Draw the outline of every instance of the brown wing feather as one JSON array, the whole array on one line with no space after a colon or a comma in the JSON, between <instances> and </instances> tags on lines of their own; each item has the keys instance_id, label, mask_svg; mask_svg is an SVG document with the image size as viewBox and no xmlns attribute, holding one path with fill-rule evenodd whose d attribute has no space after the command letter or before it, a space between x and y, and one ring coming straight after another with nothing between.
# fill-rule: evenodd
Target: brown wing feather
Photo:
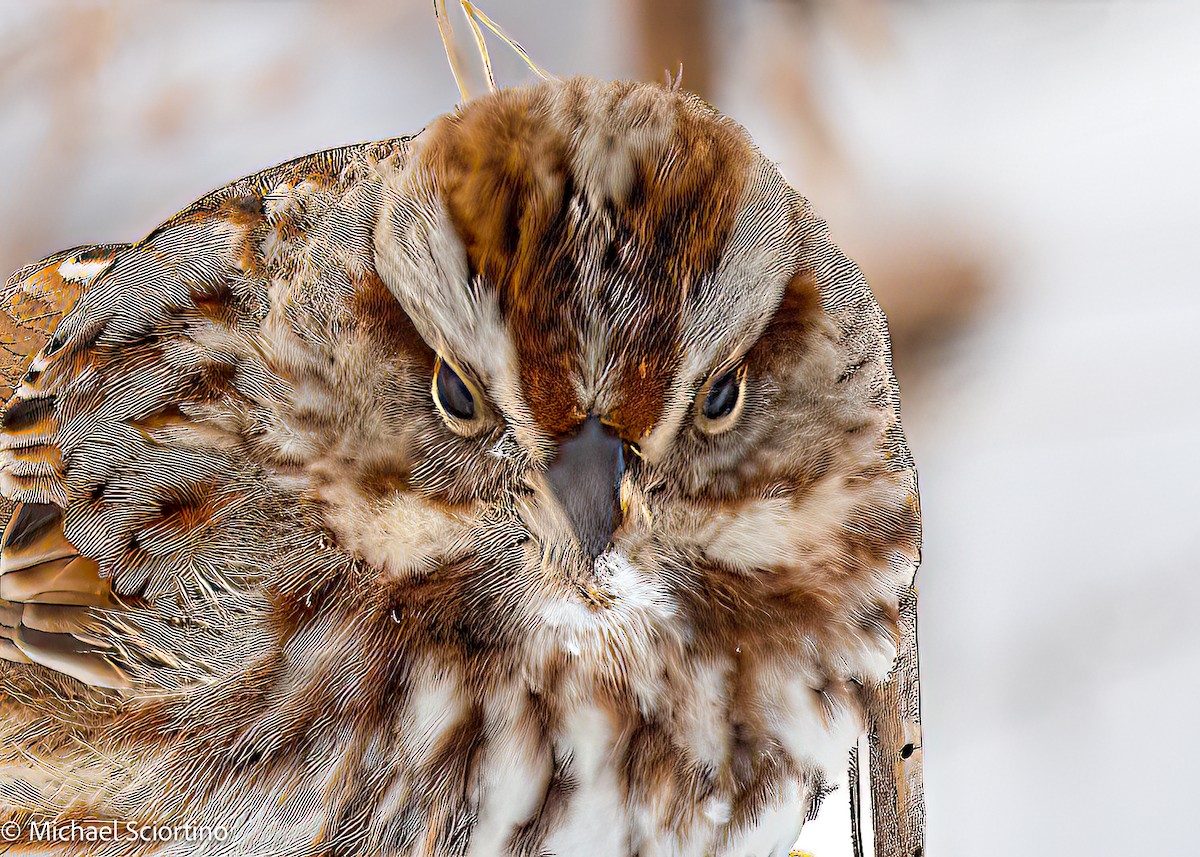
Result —
<instances>
[{"instance_id":1,"label":"brown wing feather","mask_svg":"<svg viewBox=\"0 0 1200 857\"><path fill-rule=\"evenodd\" d=\"M2 512L8 519L0 551L0 659L16 663L37 663L96 686L115 688L128 686L128 678L106 658L103 650L87 635L88 607L115 607L108 581L100 576L97 563L81 555L63 536L61 507L51 503L12 504L6 501ZM100 245L62 251L11 276L0 304L0 391L8 402L2 420L7 441L8 472L13 483L31 486L57 474L61 458L51 439L57 429L52 397L39 388L43 367L32 365L64 317L99 275L105 271L128 245Z\"/></svg>"},{"instance_id":2,"label":"brown wing feather","mask_svg":"<svg viewBox=\"0 0 1200 857\"><path fill-rule=\"evenodd\" d=\"M253 440L287 386L265 366L254 341L266 310L269 278L293 276L320 240L309 234L326 210L375 181L372 163L394 154L405 141L395 140L316 153L231 183L189 206L137 244L85 247L59 253L12 276L0 306L0 376L7 402L0 420L0 491L10 517L0 556L0 661L39 664L99 688L179 687L232 671L260 647L262 594L253 594L265 569L266 544L281 532L277 523L291 512L254 468Z\"/></svg>"},{"instance_id":3,"label":"brown wing feather","mask_svg":"<svg viewBox=\"0 0 1200 857\"><path fill-rule=\"evenodd\" d=\"M62 317L71 310L84 290L103 272L128 245L114 244L78 247L57 253L12 275L7 283L0 309L0 373L4 386L0 388L0 397L6 402L19 385L19 380L34 357L53 333Z\"/></svg>"}]
</instances>

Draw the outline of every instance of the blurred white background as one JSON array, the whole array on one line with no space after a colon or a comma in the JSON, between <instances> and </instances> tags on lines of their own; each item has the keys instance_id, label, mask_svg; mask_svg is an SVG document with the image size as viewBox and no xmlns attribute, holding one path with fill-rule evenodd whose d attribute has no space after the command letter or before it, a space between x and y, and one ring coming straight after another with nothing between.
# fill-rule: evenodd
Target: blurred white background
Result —
<instances>
[{"instance_id":1,"label":"blurred white background","mask_svg":"<svg viewBox=\"0 0 1200 857\"><path fill-rule=\"evenodd\" d=\"M893 323L905 418L921 477L927 548L919 579L929 853L936 857L968 855L1189 855L1200 853L1192 821L1200 748L1191 733L1200 709L1200 440L1198 251L1200 240L1200 4L1139 2L744 2L492 0L484 8L553 73L641 77L684 61L684 80L742 123L829 220L835 237L864 267ZM7 271L68 245L134 239L199 195L244 173L323 147L413 132L458 100L427 0L37 0L0 0L0 158L7 168L0 203L0 267ZM846 855L844 793L838 792L800 843L819 857ZM500 78L513 83L528 79L518 61L496 50Z\"/></svg>"}]
</instances>

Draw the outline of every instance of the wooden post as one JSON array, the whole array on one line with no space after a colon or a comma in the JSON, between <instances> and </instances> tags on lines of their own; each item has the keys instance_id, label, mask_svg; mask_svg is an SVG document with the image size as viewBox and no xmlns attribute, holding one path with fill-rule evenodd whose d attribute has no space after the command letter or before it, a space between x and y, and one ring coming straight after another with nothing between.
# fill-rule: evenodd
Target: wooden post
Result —
<instances>
[{"instance_id":1,"label":"wooden post","mask_svg":"<svg viewBox=\"0 0 1200 857\"><path fill-rule=\"evenodd\" d=\"M925 818L917 634L917 591L912 587L900 604L900 640L896 665L888 680L877 686L863 688L862 694L868 729L871 817L874 834L874 857L925 857ZM853 846L856 857L865 857L862 828L863 784L859 775L858 749L851 753L849 776Z\"/></svg>"}]
</instances>

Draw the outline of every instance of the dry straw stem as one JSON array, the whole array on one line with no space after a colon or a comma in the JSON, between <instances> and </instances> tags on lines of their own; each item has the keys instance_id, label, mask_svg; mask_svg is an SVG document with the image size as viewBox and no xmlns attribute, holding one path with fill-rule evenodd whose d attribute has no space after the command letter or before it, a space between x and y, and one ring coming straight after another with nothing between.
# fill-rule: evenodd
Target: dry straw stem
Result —
<instances>
[{"instance_id":1,"label":"dry straw stem","mask_svg":"<svg viewBox=\"0 0 1200 857\"><path fill-rule=\"evenodd\" d=\"M497 90L490 55L481 25L489 30L517 54L540 79L554 79L552 75L535 63L521 44L507 34L487 15L476 5L466 0L460 0L460 4L466 16L473 35L486 80L489 93ZM463 102L469 101L472 97L460 56L457 41L448 14L445 0L433 0L434 12L452 73L460 92Z\"/></svg>"}]
</instances>

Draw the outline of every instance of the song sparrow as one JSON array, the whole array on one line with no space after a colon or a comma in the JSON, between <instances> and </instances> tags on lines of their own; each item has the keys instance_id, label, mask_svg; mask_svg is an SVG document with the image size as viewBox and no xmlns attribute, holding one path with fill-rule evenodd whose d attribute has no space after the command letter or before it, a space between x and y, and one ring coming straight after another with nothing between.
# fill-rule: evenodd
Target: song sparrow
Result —
<instances>
[{"instance_id":1,"label":"song sparrow","mask_svg":"<svg viewBox=\"0 0 1200 857\"><path fill-rule=\"evenodd\" d=\"M84 852L461 855L784 855L864 726L855 687L881 681L896 656L898 605L918 562L919 520L914 474L901 427L883 317L858 271L830 242L826 227L736 124L675 87L577 78L497 91L438 119L421 135L321 152L234 182L195 203L135 244L74 249L15 275L7 304L18 381L3 416L2 490L18 504L4 537L0 573L0 821L107 819L134 825L221 825L225 839L71 845Z\"/></svg>"}]
</instances>

